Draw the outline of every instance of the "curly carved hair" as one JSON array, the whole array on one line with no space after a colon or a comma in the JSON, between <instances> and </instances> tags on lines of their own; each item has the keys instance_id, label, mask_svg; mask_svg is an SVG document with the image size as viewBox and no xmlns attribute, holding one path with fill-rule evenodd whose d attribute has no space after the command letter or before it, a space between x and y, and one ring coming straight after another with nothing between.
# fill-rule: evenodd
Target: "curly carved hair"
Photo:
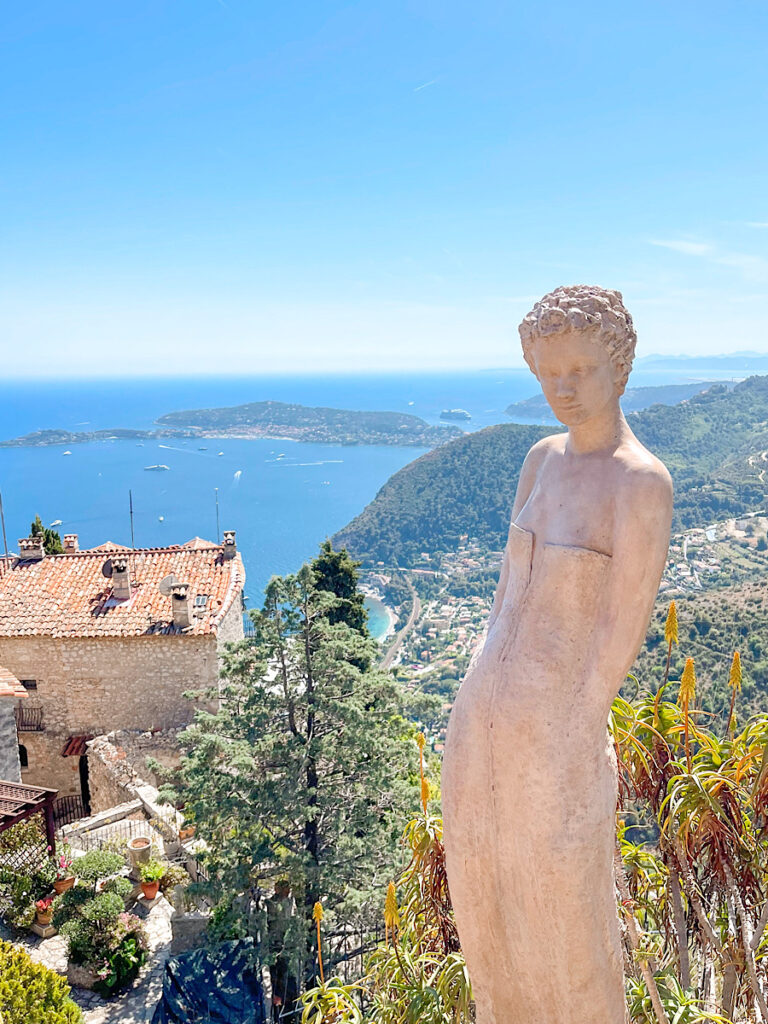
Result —
<instances>
[{"instance_id":1,"label":"curly carved hair","mask_svg":"<svg viewBox=\"0 0 768 1024\"><path fill-rule=\"evenodd\" d=\"M519 327L524 357L532 372L536 372L532 351L533 341L568 330L595 331L596 340L606 348L610 358L621 375L621 386L625 386L632 367L637 339L631 315L624 306L620 292L595 286L576 285L558 288L544 296L524 318Z\"/></svg>"}]
</instances>

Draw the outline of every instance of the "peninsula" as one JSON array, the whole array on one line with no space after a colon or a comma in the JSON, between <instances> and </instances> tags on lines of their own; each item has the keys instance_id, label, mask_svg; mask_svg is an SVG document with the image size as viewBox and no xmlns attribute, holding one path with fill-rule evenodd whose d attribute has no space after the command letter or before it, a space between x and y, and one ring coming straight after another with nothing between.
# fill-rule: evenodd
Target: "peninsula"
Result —
<instances>
[{"instance_id":1,"label":"peninsula","mask_svg":"<svg viewBox=\"0 0 768 1024\"><path fill-rule=\"evenodd\" d=\"M433 448L463 434L458 428L447 425L432 425L412 414L381 411L353 411L269 401L229 407L172 412L160 417L152 429L121 428L112 430L74 431L59 429L40 430L0 442L0 447L35 447L109 440L143 440L217 437L246 439L281 438L304 442L350 445L382 445Z\"/></svg>"},{"instance_id":2,"label":"peninsula","mask_svg":"<svg viewBox=\"0 0 768 1024\"><path fill-rule=\"evenodd\" d=\"M678 384L627 388L619 402L625 414L643 410L657 404L673 405L706 391L714 385L726 382L701 381ZM505 411L512 419L538 423L553 423L557 422L543 395L539 394L530 398L510 404ZM726 386L732 386L729 381Z\"/></svg>"}]
</instances>

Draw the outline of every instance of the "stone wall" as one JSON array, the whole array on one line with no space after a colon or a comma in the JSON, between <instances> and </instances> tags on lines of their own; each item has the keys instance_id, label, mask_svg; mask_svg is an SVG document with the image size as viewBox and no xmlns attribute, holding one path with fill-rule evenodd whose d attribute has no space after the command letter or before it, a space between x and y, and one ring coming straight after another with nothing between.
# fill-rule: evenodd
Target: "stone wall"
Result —
<instances>
[{"instance_id":1,"label":"stone wall","mask_svg":"<svg viewBox=\"0 0 768 1024\"><path fill-rule=\"evenodd\" d=\"M0 637L0 663L18 678L37 680L37 690L32 692L28 701L42 707L44 731L20 733L19 740L27 750L28 766L22 773L23 782L58 789L61 796L80 794L79 758L60 756L68 737L81 735L98 736L117 730L131 731L131 738L123 737L125 747L145 775L147 755L168 766L176 764L175 731L191 721L196 705L182 697L185 691L213 687L218 679L221 652L226 644L243 638L242 603L238 597L220 624L217 635L164 635L129 637L59 638L45 637ZM14 729L13 741L3 741L3 747L18 752ZM14 702L7 700L12 716Z\"/></svg>"},{"instance_id":2,"label":"stone wall","mask_svg":"<svg viewBox=\"0 0 768 1024\"><path fill-rule=\"evenodd\" d=\"M77 795L81 793L78 757L62 757L62 751L70 733L47 730L43 732L23 732L18 735L18 742L26 747L29 768L22 769L22 778L25 783L56 789L60 796Z\"/></svg>"},{"instance_id":3,"label":"stone wall","mask_svg":"<svg viewBox=\"0 0 768 1024\"><path fill-rule=\"evenodd\" d=\"M61 750L69 735L101 735L117 728L132 730L165 730L188 724L194 712L194 704L183 697L184 691L212 686L219 675L218 642L214 635L56 639L48 637L0 638L0 662L19 678L37 680L34 698L43 710L44 733L22 733L22 741L28 750L29 766L23 777L28 783L60 789L61 793L78 792L77 758L61 758Z\"/></svg>"},{"instance_id":4,"label":"stone wall","mask_svg":"<svg viewBox=\"0 0 768 1024\"><path fill-rule=\"evenodd\" d=\"M8 697L0 699L0 780L12 782L21 782L21 775L15 717L15 701Z\"/></svg>"},{"instance_id":5,"label":"stone wall","mask_svg":"<svg viewBox=\"0 0 768 1024\"><path fill-rule=\"evenodd\" d=\"M217 633L220 646L229 643L244 639L243 616L243 604L242 597L237 597L219 625Z\"/></svg>"},{"instance_id":6,"label":"stone wall","mask_svg":"<svg viewBox=\"0 0 768 1024\"><path fill-rule=\"evenodd\" d=\"M88 745L89 782L91 795L91 812L97 813L136 797L137 787L142 781L137 772L128 761L125 751L105 736L99 736Z\"/></svg>"}]
</instances>

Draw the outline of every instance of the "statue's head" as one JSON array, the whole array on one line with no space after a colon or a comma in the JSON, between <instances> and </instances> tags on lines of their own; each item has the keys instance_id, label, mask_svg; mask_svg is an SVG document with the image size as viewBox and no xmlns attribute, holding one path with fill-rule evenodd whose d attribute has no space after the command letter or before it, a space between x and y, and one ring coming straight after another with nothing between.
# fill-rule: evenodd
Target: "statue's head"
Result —
<instances>
[{"instance_id":1,"label":"statue's head","mask_svg":"<svg viewBox=\"0 0 768 1024\"><path fill-rule=\"evenodd\" d=\"M625 390L635 352L636 336L631 316L625 307L619 292L593 286L578 285L556 289L543 297L525 317L519 327L524 357L541 384L545 396L557 418L570 427L599 413L608 403L616 403Z\"/></svg>"}]
</instances>

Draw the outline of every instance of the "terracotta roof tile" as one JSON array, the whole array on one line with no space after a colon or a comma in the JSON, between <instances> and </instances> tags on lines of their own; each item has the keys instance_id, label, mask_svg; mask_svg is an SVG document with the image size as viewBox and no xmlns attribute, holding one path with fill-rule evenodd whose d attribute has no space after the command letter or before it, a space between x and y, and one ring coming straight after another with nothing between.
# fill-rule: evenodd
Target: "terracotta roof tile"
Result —
<instances>
[{"instance_id":1,"label":"terracotta roof tile","mask_svg":"<svg viewBox=\"0 0 768 1024\"><path fill-rule=\"evenodd\" d=\"M16 677L6 668L0 666L0 697L23 698L28 697L28 692Z\"/></svg>"},{"instance_id":2,"label":"terracotta roof tile","mask_svg":"<svg viewBox=\"0 0 768 1024\"><path fill-rule=\"evenodd\" d=\"M38 561L16 560L11 567L0 567L0 637L35 635L61 637L130 636L181 633L188 635L215 633L223 617L242 592L245 574L240 554L229 560L224 559L222 546L199 543L197 537L192 545L131 550L119 545L50 556ZM172 573L179 582L188 584L194 624L184 631L173 626L170 596L159 594L158 583ZM129 600L118 600L113 597L111 581L101 573L110 552L127 552L133 592ZM197 597L208 599L196 603Z\"/></svg>"}]
</instances>

